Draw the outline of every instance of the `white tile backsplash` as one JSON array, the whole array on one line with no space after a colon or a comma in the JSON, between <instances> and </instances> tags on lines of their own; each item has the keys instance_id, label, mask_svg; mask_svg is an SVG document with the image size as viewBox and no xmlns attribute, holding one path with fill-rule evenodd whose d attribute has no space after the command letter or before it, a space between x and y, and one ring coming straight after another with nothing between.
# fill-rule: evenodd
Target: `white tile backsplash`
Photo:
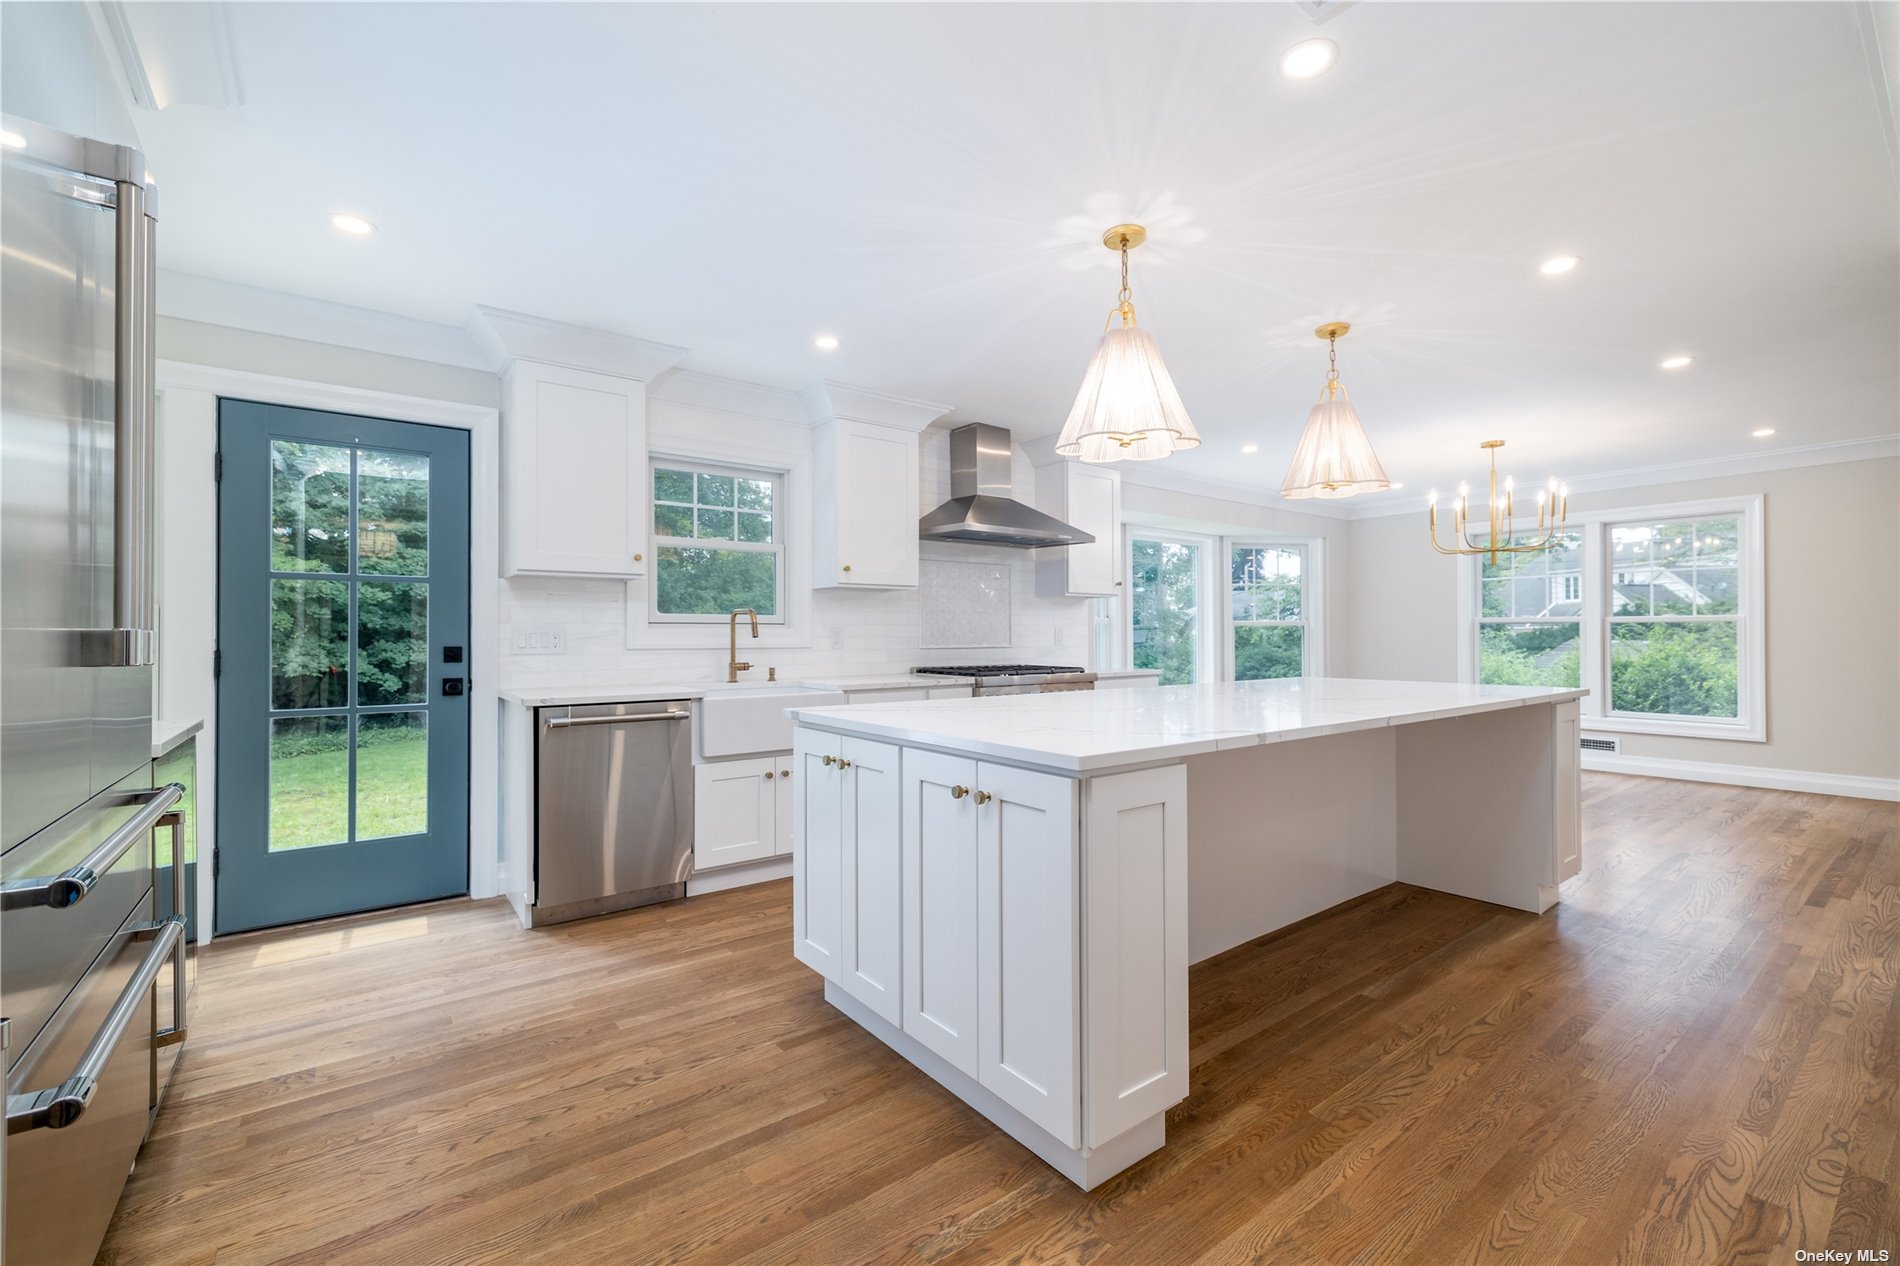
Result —
<instances>
[{"instance_id":1,"label":"white tile backsplash","mask_svg":"<svg viewBox=\"0 0 1900 1266\"><path fill-rule=\"evenodd\" d=\"M1040 597L1035 590L1034 552L969 545L919 542L924 560L1009 568L1009 597L1005 640L979 654L944 646L926 646L922 590L870 591L819 589L813 594L810 647L741 646L741 655L759 666L746 679L763 681L766 667L777 667L781 680L905 671L916 665L1008 660L1086 664L1089 631L1088 600ZM501 582L500 687L635 684L643 682L692 682L724 679L726 648L630 649L626 646L626 606L622 581L517 577ZM921 436L921 505L927 512L949 497L948 427L935 426ZM515 629L560 627L566 650L560 654L516 652ZM1034 470L1018 449L1014 472L1017 496L1033 502Z\"/></svg>"}]
</instances>

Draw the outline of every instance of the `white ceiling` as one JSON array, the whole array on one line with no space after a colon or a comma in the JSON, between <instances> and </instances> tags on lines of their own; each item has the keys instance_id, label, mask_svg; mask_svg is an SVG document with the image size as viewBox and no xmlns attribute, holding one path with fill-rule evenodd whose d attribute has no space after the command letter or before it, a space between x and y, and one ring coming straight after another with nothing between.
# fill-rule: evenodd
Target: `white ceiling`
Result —
<instances>
[{"instance_id":1,"label":"white ceiling","mask_svg":"<svg viewBox=\"0 0 1900 1266\"><path fill-rule=\"evenodd\" d=\"M1571 476L1890 435L1900 428L1900 219L1880 95L1853 4L1355 4L1318 27L1299 5L651 5L241 4L227 14L243 104L233 111L180 103L139 119L163 193L163 255L168 268L459 326L480 303L686 346L688 368L793 389L826 377L956 406L956 416L1043 435L1060 427L1116 287L1101 229L1133 217L1153 231L1134 259L1135 298L1207 443L1166 463L1171 473L1276 489L1325 365L1312 326L1342 317L1341 371L1391 475L1413 491L1480 472L1478 440L1505 437L1510 470ZM1315 32L1340 43L1339 67L1310 84L1280 80L1277 54ZM381 230L367 241L343 238L326 221L341 208L369 217ZM1566 252L1584 260L1569 277L1540 277L1538 262ZM1698 360L1669 374L1656 361L1679 351ZM843 340L832 354L811 345L821 331Z\"/></svg>"}]
</instances>

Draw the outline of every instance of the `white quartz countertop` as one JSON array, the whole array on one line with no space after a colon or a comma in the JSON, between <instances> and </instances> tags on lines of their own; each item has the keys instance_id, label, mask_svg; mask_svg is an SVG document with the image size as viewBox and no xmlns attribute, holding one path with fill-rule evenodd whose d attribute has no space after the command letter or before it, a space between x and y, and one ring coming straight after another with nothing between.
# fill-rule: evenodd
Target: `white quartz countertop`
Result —
<instances>
[{"instance_id":1,"label":"white quartz countertop","mask_svg":"<svg viewBox=\"0 0 1900 1266\"><path fill-rule=\"evenodd\" d=\"M202 718L184 719L155 719L152 723L151 758L158 759L168 754L186 740L200 732L203 726Z\"/></svg>"},{"instance_id":2,"label":"white quartz countertop","mask_svg":"<svg viewBox=\"0 0 1900 1266\"><path fill-rule=\"evenodd\" d=\"M1081 774L1145 761L1581 698L1586 690L1333 678L1316 678L1099 691L1057 692L983 698L861 704L848 707L792 708L787 712L800 722L836 731L967 753L1004 762Z\"/></svg>"},{"instance_id":3,"label":"white quartz countertop","mask_svg":"<svg viewBox=\"0 0 1900 1266\"><path fill-rule=\"evenodd\" d=\"M957 675L919 674L904 672L856 676L834 676L804 680L800 684L813 688L834 689L848 692L890 689L912 689L936 686L968 686L974 683L974 677Z\"/></svg>"},{"instance_id":4,"label":"white quartz countertop","mask_svg":"<svg viewBox=\"0 0 1900 1266\"><path fill-rule=\"evenodd\" d=\"M530 707L563 706L672 699L699 699L710 693L731 690L772 689L839 690L844 692L970 686L976 678L967 676L888 672L880 674L817 677L768 683L761 677L751 677L735 685L719 682L663 683L659 684L587 686L525 686L502 689L496 693L503 700ZM1103 680L1156 676L1155 670L1130 670L1099 673Z\"/></svg>"}]
</instances>

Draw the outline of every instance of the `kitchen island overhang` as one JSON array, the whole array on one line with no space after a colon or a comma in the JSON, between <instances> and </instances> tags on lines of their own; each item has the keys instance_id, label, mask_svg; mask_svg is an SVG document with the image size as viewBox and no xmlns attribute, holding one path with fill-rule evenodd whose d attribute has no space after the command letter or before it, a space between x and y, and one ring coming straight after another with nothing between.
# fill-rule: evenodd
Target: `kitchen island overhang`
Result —
<instances>
[{"instance_id":1,"label":"kitchen island overhang","mask_svg":"<svg viewBox=\"0 0 1900 1266\"><path fill-rule=\"evenodd\" d=\"M1542 914L1581 865L1578 690L1340 679L1289 680L795 710L794 954L824 977L826 999L1079 1185L1089 1189L1163 1145L1165 1111L1187 1095L1188 965L1397 881Z\"/></svg>"}]
</instances>

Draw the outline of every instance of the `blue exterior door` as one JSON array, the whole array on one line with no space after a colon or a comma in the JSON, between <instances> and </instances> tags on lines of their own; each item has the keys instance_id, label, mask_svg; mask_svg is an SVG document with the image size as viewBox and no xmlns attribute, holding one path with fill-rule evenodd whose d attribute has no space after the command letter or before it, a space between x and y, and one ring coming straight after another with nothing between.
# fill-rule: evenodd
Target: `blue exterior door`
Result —
<instances>
[{"instance_id":1,"label":"blue exterior door","mask_svg":"<svg viewBox=\"0 0 1900 1266\"><path fill-rule=\"evenodd\" d=\"M463 894L468 888L468 786L469 467L467 433L458 430L227 399L220 402L217 931L231 932Z\"/></svg>"}]
</instances>

